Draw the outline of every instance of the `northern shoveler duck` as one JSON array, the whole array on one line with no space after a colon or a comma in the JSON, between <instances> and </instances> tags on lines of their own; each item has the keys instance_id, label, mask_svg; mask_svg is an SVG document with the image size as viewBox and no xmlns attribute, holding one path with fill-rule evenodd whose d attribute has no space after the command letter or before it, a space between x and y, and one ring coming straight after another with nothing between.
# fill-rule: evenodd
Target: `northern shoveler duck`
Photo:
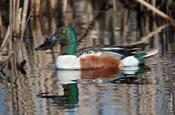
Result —
<instances>
[{"instance_id":1,"label":"northern shoveler duck","mask_svg":"<svg viewBox=\"0 0 175 115\"><path fill-rule=\"evenodd\" d=\"M78 42L77 35L75 29L71 26L67 26L60 29L54 34L50 37L46 39L43 43L36 48L36 50L43 50L48 49L55 45L59 43L61 46L61 55L58 56L56 62L56 68L59 69L79 69L77 70L90 69L108 68L112 68L121 69L128 66L136 66L140 64L141 63L143 63L145 58L155 54L158 52L158 48L148 52L142 52L144 51L129 54L129 55L124 54L128 51L133 51L127 48L115 47L116 48L105 47L97 49L90 49L77 52ZM113 52L114 49L119 49L114 51Z\"/></svg>"}]
</instances>

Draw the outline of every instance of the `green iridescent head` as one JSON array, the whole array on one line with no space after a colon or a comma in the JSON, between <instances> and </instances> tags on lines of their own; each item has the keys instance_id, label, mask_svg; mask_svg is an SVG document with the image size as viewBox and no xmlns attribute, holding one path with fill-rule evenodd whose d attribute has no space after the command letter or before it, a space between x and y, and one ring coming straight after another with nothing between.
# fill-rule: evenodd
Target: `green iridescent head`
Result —
<instances>
[{"instance_id":1,"label":"green iridescent head","mask_svg":"<svg viewBox=\"0 0 175 115\"><path fill-rule=\"evenodd\" d=\"M61 46L61 54L75 55L74 54L76 53L78 43L77 36L75 29L71 26L68 26L60 28L51 36L46 38L44 42L44 43L41 44L34 49L37 50L45 50L53 48L53 47L59 43Z\"/></svg>"},{"instance_id":2,"label":"green iridescent head","mask_svg":"<svg viewBox=\"0 0 175 115\"><path fill-rule=\"evenodd\" d=\"M76 53L77 49L78 42L77 37L77 36L76 32L74 28L70 26L65 26L67 27L64 27L58 30L59 39L62 49L61 48L62 52L64 52L65 54L74 55Z\"/></svg>"}]
</instances>

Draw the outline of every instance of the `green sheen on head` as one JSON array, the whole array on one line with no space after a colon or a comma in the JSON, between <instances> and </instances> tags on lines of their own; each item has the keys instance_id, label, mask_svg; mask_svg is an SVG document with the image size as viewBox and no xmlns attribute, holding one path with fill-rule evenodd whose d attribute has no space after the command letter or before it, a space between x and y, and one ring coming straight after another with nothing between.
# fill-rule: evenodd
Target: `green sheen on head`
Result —
<instances>
[{"instance_id":1,"label":"green sheen on head","mask_svg":"<svg viewBox=\"0 0 175 115\"><path fill-rule=\"evenodd\" d=\"M75 54L76 52L78 43L77 36L75 29L73 27L69 26L68 28L67 26L67 35L70 40L70 46L68 48L68 54Z\"/></svg>"},{"instance_id":2,"label":"green sheen on head","mask_svg":"<svg viewBox=\"0 0 175 115\"><path fill-rule=\"evenodd\" d=\"M78 44L77 36L76 32L74 28L70 26L67 26L64 28L63 29L61 32L63 35L64 33L64 37L65 36L63 41L67 42L64 44L66 45L62 47L66 47L66 53L69 55L74 55L76 53Z\"/></svg>"}]
</instances>

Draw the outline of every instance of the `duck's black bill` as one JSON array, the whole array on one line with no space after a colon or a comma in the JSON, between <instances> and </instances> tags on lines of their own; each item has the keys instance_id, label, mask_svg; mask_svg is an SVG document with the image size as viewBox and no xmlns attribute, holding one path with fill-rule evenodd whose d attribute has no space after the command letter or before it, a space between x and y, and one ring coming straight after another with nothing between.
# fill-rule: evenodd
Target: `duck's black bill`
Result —
<instances>
[{"instance_id":1,"label":"duck's black bill","mask_svg":"<svg viewBox=\"0 0 175 115\"><path fill-rule=\"evenodd\" d=\"M45 50L53 48L57 43L58 45L59 38L57 34L55 32L55 34L48 38L46 38L46 40L41 44L37 47L36 46L35 50Z\"/></svg>"}]
</instances>

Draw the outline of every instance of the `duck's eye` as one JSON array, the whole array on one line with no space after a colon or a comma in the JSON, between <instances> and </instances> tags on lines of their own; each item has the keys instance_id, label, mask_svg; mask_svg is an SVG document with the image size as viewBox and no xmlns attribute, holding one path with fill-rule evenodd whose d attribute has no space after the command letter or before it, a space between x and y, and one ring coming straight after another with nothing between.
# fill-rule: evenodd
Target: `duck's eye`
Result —
<instances>
[{"instance_id":1,"label":"duck's eye","mask_svg":"<svg viewBox=\"0 0 175 115\"><path fill-rule=\"evenodd\" d=\"M62 33L65 34L67 32L64 30L62 30Z\"/></svg>"}]
</instances>

